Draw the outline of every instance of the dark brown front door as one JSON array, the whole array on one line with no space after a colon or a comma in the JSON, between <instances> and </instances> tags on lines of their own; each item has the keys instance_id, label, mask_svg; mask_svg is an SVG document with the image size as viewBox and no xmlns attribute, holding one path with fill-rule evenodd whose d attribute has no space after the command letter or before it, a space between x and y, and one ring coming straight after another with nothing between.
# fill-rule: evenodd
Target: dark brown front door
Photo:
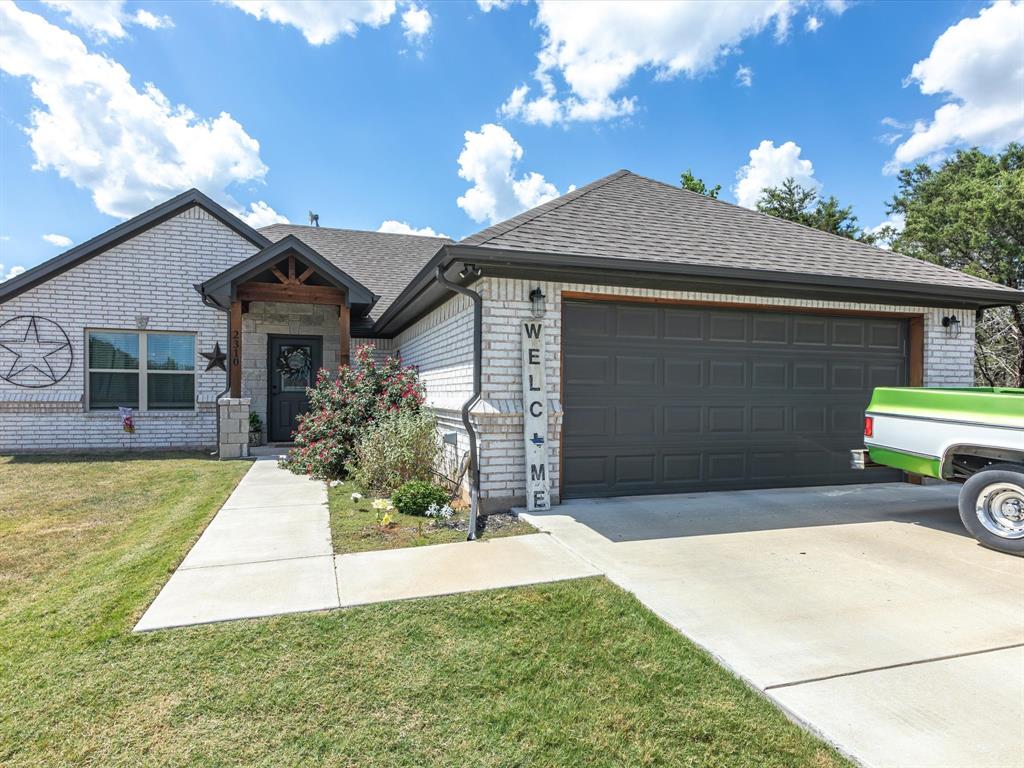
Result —
<instances>
[{"instance_id":1,"label":"dark brown front door","mask_svg":"<svg viewBox=\"0 0 1024 768\"><path fill-rule=\"evenodd\" d=\"M289 442L297 425L297 417L307 411L309 404L306 389L312 386L322 365L322 338L315 336L280 336L270 335L268 339L268 435L271 442Z\"/></svg>"}]
</instances>

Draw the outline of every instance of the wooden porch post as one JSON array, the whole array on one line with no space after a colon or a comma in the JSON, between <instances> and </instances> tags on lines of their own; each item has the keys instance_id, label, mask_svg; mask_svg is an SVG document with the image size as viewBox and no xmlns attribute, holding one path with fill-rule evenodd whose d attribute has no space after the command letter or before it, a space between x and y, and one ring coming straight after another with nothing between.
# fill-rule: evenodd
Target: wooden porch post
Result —
<instances>
[{"instance_id":1,"label":"wooden porch post","mask_svg":"<svg viewBox=\"0 0 1024 768\"><path fill-rule=\"evenodd\" d=\"M339 307L340 358L340 365L343 367L350 365L350 307L342 303Z\"/></svg>"},{"instance_id":2,"label":"wooden porch post","mask_svg":"<svg viewBox=\"0 0 1024 768\"><path fill-rule=\"evenodd\" d=\"M229 325L230 348L229 353L229 372L230 394L232 398L241 398L241 366L242 344L242 308L241 301L237 299L231 303Z\"/></svg>"}]
</instances>

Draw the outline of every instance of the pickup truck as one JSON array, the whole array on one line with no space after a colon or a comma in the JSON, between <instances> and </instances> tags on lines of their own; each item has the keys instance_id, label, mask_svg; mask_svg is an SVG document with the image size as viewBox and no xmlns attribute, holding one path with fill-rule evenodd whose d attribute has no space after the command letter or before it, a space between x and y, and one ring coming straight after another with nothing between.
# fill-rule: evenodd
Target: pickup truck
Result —
<instances>
[{"instance_id":1,"label":"pickup truck","mask_svg":"<svg viewBox=\"0 0 1024 768\"><path fill-rule=\"evenodd\" d=\"M959 499L959 515L967 530L986 547L1024 557L1024 389L994 388L951 389L909 388L876 388L865 415L864 449L853 450L851 464L856 469L874 466L893 467L915 475L962 483Z\"/></svg>"}]
</instances>

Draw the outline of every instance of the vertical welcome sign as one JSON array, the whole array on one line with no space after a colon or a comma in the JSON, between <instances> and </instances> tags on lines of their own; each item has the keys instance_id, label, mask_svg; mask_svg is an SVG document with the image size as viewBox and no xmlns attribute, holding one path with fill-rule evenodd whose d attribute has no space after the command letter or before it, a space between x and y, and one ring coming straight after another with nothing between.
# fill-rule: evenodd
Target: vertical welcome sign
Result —
<instances>
[{"instance_id":1,"label":"vertical welcome sign","mask_svg":"<svg viewBox=\"0 0 1024 768\"><path fill-rule=\"evenodd\" d=\"M548 406L544 358L544 331L543 320L530 319L523 322L522 331L522 368L527 507L529 511L550 510L550 491L547 455Z\"/></svg>"}]
</instances>

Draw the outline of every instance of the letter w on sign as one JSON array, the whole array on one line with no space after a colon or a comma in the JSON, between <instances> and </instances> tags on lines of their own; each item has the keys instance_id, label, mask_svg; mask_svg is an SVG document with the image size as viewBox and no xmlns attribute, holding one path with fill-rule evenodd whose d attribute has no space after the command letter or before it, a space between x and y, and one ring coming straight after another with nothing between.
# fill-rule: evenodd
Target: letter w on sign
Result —
<instances>
[{"instance_id":1,"label":"letter w on sign","mask_svg":"<svg viewBox=\"0 0 1024 768\"><path fill-rule=\"evenodd\" d=\"M544 360L544 330L542 320L531 319L523 322L522 335L522 363L524 438L526 465L526 491L527 507L529 511L550 510L550 490L548 473L547 446L548 413L547 393Z\"/></svg>"}]
</instances>

